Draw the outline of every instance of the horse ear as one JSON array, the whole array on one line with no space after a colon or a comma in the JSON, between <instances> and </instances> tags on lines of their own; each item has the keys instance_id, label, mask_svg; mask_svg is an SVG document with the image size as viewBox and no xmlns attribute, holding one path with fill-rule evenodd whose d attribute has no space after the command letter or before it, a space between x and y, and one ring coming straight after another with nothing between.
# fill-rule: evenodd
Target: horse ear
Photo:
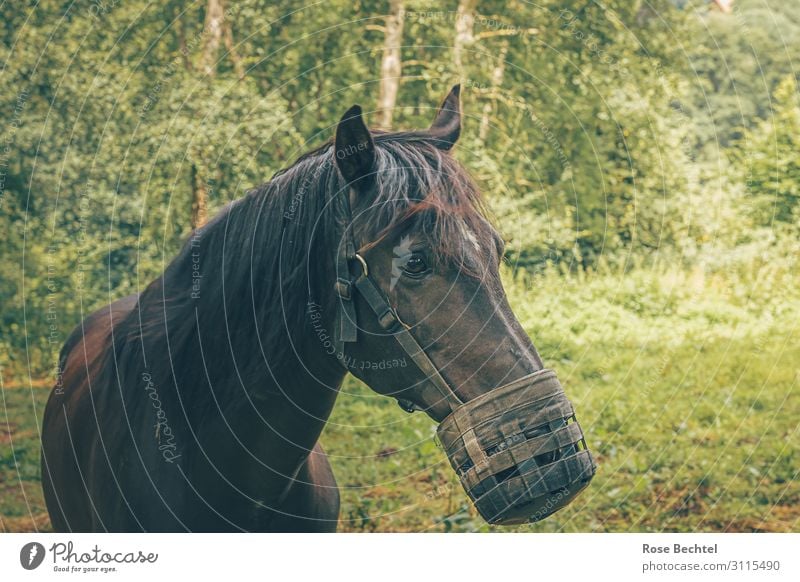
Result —
<instances>
[{"instance_id":1,"label":"horse ear","mask_svg":"<svg viewBox=\"0 0 800 582\"><path fill-rule=\"evenodd\" d=\"M335 138L335 155L338 168L345 180L349 183L362 187L365 185L362 179L371 175L373 170L375 159L375 152L373 140L362 116L362 108L358 105L354 105L344 114L337 127Z\"/></svg>"},{"instance_id":2,"label":"horse ear","mask_svg":"<svg viewBox=\"0 0 800 582\"><path fill-rule=\"evenodd\" d=\"M452 88L439 109L437 115L428 131L434 140L434 145L438 148L444 150L449 150L454 146L460 135L461 127L460 84L457 84Z\"/></svg>"}]
</instances>

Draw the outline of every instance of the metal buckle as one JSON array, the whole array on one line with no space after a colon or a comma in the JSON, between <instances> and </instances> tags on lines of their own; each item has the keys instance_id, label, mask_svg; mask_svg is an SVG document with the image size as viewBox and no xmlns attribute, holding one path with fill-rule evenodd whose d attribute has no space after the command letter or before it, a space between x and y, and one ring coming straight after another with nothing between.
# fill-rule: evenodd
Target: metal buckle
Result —
<instances>
[{"instance_id":1,"label":"metal buckle","mask_svg":"<svg viewBox=\"0 0 800 582\"><path fill-rule=\"evenodd\" d=\"M378 316L378 322L383 330L390 331L397 327L400 323L399 318L395 312L392 308L387 308L387 310L382 314Z\"/></svg>"},{"instance_id":2,"label":"metal buckle","mask_svg":"<svg viewBox=\"0 0 800 582\"><path fill-rule=\"evenodd\" d=\"M360 254L356 253L355 255L355 259L359 262L362 270L362 276L366 277L369 276L369 270L367 262L365 260Z\"/></svg>"}]
</instances>

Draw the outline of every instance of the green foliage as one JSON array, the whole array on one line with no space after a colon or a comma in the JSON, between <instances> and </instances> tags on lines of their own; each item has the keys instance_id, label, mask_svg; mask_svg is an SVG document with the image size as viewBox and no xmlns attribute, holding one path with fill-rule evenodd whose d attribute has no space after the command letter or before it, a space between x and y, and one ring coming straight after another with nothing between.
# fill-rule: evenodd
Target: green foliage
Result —
<instances>
[{"instance_id":1,"label":"green foliage","mask_svg":"<svg viewBox=\"0 0 800 582\"><path fill-rule=\"evenodd\" d=\"M715 151L741 138L744 132L772 114L771 95L785 76L795 74L792 58L800 49L800 5L791 1L770 7L760 0L735 0L733 15L726 15L709 8L707 2L694 2L699 17L695 22L694 38L706 37L707 41L693 44L689 54L693 77L690 90L685 99L685 105L690 111L699 148Z\"/></svg>"},{"instance_id":2,"label":"green foliage","mask_svg":"<svg viewBox=\"0 0 800 582\"><path fill-rule=\"evenodd\" d=\"M434 9L422 2L406 3L402 78L395 120L397 127L424 127L448 86L459 79L464 86L465 128L457 154L480 181L507 242L512 263L537 270L555 262L573 268L606 264L626 266L652 260L700 264L786 235L772 223L792 224L796 203L796 110L784 86L772 112L770 95L791 70L790 52L798 23L797 8L780 6L781 19L744 0L732 16L717 15L703 4L676 9L671 2L490 2L478 2L472 40L463 47L462 67L453 60L456 2ZM4 142L1 227L7 233L2 252L3 347L13 368L30 365L37 374L49 368L66 333L87 312L114 297L137 291L159 272L189 231L193 192L201 183L208 192L211 213L329 136L342 111L352 102L375 103L386 3L368 2L305 7L254 0L229 4L224 16L232 31L234 52L220 51L210 78L201 58L208 34L203 3L73 3L45 0L26 13L5 7L0 56L5 65L0 81ZM746 130L746 145L717 151ZM726 110L731 99L740 104L739 118ZM712 141L710 129L726 137Z\"/></svg>"},{"instance_id":3,"label":"green foliage","mask_svg":"<svg viewBox=\"0 0 800 582\"><path fill-rule=\"evenodd\" d=\"M745 167L746 181L756 223L763 227L787 228L796 227L800 222L800 102L798 98L798 82L791 76L784 79L775 91L771 116L752 130L733 153L739 163Z\"/></svg>"}]
</instances>

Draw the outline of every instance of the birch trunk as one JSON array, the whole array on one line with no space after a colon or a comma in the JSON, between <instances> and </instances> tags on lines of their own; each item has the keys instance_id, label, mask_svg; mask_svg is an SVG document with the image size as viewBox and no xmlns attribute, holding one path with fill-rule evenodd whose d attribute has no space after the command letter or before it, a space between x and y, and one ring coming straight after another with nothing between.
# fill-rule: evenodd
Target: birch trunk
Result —
<instances>
[{"instance_id":1,"label":"birch trunk","mask_svg":"<svg viewBox=\"0 0 800 582\"><path fill-rule=\"evenodd\" d=\"M207 201L208 195L206 183L198 171L196 165L192 163L191 170L191 178L193 195L192 200L191 228L194 230L205 225L208 218Z\"/></svg>"},{"instance_id":2,"label":"birch trunk","mask_svg":"<svg viewBox=\"0 0 800 582\"><path fill-rule=\"evenodd\" d=\"M508 43L504 42L501 46L497 59L496 64L492 72L491 81L491 94L484 105L481 120L479 132L479 137L484 141L488 134L495 95L502 85L505 69L506 58L508 50Z\"/></svg>"},{"instance_id":3,"label":"birch trunk","mask_svg":"<svg viewBox=\"0 0 800 582\"><path fill-rule=\"evenodd\" d=\"M216 76L217 70L217 58L225 30L224 0L207 0L204 30L204 40L202 49L201 68L204 74L212 78ZM208 170L202 165L198 166L196 162L191 165L190 179L192 190L191 215L191 228L196 229L205 225L208 217L208 191L204 174ZM225 38L226 44L229 39Z\"/></svg>"},{"instance_id":4,"label":"birch trunk","mask_svg":"<svg viewBox=\"0 0 800 582\"><path fill-rule=\"evenodd\" d=\"M465 50L474 40L474 27L475 11L477 0L460 0L458 7L455 27L456 31L454 43L454 63L458 76L463 77L464 67L464 54Z\"/></svg>"},{"instance_id":5,"label":"birch trunk","mask_svg":"<svg viewBox=\"0 0 800 582\"><path fill-rule=\"evenodd\" d=\"M405 13L403 0L390 0L390 12L386 19L385 26L385 37L383 55L381 66L381 74L377 112L377 125L384 129L390 129L392 124L393 112L396 103L402 68L401 53L402 37Z\"/></svg>"},{"instance_id":6,"label":"birch trunk","mask_svg":"<svg viewBox=\"0 0 800 582\"><path fill-rule=\"evenodd\" d=\"M223 7L224 0L208 0L207 4L204 29L205 40L203 49L202 62L202 68L205 74L212 77L216 75L216 61L223 34L224 6Z\"/></svg>"}]
</instances>

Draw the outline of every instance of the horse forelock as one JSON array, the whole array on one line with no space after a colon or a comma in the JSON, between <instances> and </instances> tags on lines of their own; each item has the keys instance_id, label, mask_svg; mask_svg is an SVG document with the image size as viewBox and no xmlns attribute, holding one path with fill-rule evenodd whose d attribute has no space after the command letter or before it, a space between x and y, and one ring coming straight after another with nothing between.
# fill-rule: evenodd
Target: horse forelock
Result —
<instances>
[{"instance_id":1,"label":"horse forelock","mask_svg":"<svg viewBox=\"0 0 800 582\"><path fill-rule=\"evenodd\" d=\"M489 249L496 248L498 234L492 224L478 188L471 176L452 155L437 148L422 134L378 134L376 141L377 161L375 170L376 194L374 199L365 201L364 235L368 241L368 246L374 246L386 237L402 229L413 229L426 240L434 257L440 262L453 262L470 272L471 259Z\"/></svg>"}]
</instances>

